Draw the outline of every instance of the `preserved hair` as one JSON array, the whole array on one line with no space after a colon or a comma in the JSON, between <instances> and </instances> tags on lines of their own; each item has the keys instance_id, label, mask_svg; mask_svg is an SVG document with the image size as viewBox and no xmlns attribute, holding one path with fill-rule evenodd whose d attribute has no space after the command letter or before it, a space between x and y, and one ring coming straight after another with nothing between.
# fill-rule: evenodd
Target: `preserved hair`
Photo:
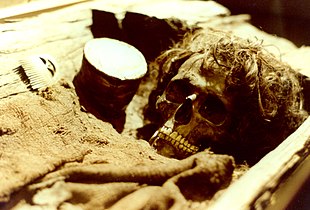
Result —
<instances>
[{"instance_id":1,"label":"preserved hair","mask_svg":"<svg viewBox=\"0 0 310 210\"><path fill-rule=\"evenodd\" d=\"M156 61L158 73L154 79L158 81L156 89L150 94L148 112L154 112L157 95L163 94L162 93L173 76L177 74L180 66L189 58L198 54L203 54L203 61L199 72L206 77L209 75L219 74L225 76L225 96L229 97L233 99L233 109L231 126L228 131L230 135L225 138L220 151L234 155L237 159L255 162L268 152L274 148L299 126L309 114L302 108L303 102L302 88L300 84L298 73L288 65L281 61L265 49L262 41L256 40L247 40L236 37L226 32L212 30L200 29L187 34L183 40L170 49L164 52L158 57ZM201 55L196 57L201 60ZM189 65L189 72L191 68Z\"/></svg>"}]
</instances>

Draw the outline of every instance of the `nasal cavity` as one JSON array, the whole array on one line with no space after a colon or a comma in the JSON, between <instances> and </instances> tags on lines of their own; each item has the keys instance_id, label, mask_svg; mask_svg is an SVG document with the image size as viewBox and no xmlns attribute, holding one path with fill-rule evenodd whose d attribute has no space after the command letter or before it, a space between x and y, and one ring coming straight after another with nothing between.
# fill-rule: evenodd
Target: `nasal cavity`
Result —
<instances>
[{"instance_id":1,"label":"nasal cavity","mask_svg":"<svg viewBox=\"0 0 310 210\"><path fill-rule=\"evenodd\" d=\"M189 98L187 98L183 104L182 104L178 107L174 116L175 122L179 124L185 125L189 123L191 119L192 115L192 100Z\"/></svg>"}]
</instances>

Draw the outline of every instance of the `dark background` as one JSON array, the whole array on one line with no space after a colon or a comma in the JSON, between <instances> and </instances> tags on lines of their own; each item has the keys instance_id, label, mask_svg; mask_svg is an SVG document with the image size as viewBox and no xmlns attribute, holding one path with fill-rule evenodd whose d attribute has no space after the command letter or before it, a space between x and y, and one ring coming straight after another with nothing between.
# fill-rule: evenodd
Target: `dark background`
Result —
<instances>
[{"instance_id":1,"label":"dark background","mask_svg":"<svg viewBox=\"0 0 310 210\"><path fill-rule=\"evenodd\" d=\"M229 9L233 14L250 14L252 18L251 23L257 27L268 33L272 34L289 39L293 42L298 46L306 45L310 45L310 0L242 0L217 0L217 2L223 5Z\"/></svg>"}]
</instances>

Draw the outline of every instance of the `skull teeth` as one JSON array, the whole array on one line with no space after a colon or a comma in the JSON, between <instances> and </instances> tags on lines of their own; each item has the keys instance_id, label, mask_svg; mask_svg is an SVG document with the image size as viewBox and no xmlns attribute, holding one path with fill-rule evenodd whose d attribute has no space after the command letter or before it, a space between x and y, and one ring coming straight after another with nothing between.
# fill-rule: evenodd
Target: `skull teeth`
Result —
<instances>
[{"instance_id":1,"label":"skull teeth","mask_svg":"<svg viewBox=\"0 0 310 210\"><path fill-rule=\"evenodd\" d=\"M155 138L159 138L166 141L170 142L171 145L177 149L187 153L191 153L192 154L196 153L199 149L200 148L196 146L189 143L182 135L175 131L171 131L173 130L164 126L158 130L155 135Z\"/></svg>"}]
</instances>

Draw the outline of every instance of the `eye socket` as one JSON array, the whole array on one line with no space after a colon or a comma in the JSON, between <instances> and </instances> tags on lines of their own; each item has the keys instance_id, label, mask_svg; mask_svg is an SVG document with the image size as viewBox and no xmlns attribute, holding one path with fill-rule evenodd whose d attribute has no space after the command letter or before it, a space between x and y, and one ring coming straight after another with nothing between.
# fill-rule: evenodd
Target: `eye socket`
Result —
<instances>
[{"instance_id":1,"label":"eye socket","mask_svg":"<svg viewBox=\"0 0 310 210\"><path fill-rule=\"evenodd\" d=\"M202 117L203 117L215 125L220 125L226 120L227 112L227 111L224 104L217 96L213 95L208 95L207 97L201 106L198 111Z\"/></svg>"},{"instance_id":2,"label":"eye socket","mask_svg":"<svg viewBox=\"0 0 310 210\"><path fill-rule=\"evenodd\" d=\"M192 88L189 83L184 80L174 80L169 83L167 88L166 91L166 99L172 102L177 103L183 103L187 96L191 95L193 91L192 92Z\"/></svg>"}]
</instances>

